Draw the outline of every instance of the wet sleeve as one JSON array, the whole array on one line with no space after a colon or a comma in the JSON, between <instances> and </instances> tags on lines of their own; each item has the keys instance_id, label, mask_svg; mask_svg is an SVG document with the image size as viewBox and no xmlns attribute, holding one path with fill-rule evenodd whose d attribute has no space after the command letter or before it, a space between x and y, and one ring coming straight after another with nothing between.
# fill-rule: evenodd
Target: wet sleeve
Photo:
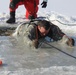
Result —
<instances>
[{"instance_id":1,"label":"wet sleeve","mask_svg":"<svg viewBox=\"0 0 76 75\"><path fill-rule=\"evenodd\" d=\"M33 43L33 42L35 39L35 30L34 26L30 25L30 26L26 28L26 31L22 34L24 34L24 38L22 39L26 40L24 42L28 45L26 46L31 46L29 47L34 46Z\"/></svg>"},{"instance_id":2,"label":"wet sleeve","mask_svg":"<svg viewBox=\"0 0 76 75\"><path fill-rule=\"evenodd\" d=\"M49 36L55 41L61 40L64 35L65 35L60 29L58 26L53 25L51 31L50 33L49 31Z\"/></svg>"},{"instance_id":3,"label":"wet sleeve","mask_svg":"<svg viewBox=\"0 0 76 75\"><path fill-rule=\"evenodd\" d=\"M29 35L28 36L30 40L34 40L36 37L36 30L34 26L33 25L32 29L30 25L29 30Z\"/></svg>"}]
</instances>

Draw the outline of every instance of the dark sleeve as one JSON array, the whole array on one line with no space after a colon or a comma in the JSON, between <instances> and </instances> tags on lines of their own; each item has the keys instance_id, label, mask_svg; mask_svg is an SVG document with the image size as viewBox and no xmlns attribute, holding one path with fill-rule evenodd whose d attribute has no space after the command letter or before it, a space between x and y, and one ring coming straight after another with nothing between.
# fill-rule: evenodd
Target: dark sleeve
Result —
<instances>
[{"instance_id":1,"label":"dark sleeve","mask_svg":"<svg viewBox=\"0 0 76 75\"><path fill-rule=\"evenodd\" d=\"M31 25L34 27L32 29L29 25L29 32L30 34L28 36L30 40L32 40L36 39L36 25L35 27L32 23Z\"/></svg>"},{"instance_id":2,"label":"dark sleeve","mask_svg":"<svg viewBox=\"0 0 76 75\"><path fill-rule=\"evenodd\" d=\"M50 32L48 34L49 37L55 41L57 41L61 39L62 39L63 35L65 35L60 29L58 26L52 25L51 28Z\"/></svg>"}]
</instances>

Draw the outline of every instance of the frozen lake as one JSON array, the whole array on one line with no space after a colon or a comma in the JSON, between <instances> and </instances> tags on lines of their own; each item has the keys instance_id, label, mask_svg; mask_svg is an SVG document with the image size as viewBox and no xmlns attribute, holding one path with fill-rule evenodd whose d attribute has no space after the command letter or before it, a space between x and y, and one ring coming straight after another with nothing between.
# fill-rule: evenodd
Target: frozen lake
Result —
<instances>
[{"instance_id":1,"label":"frozen lake","mask_svg":"<svg viewBox=\"0 0 76 75\"><path fill-rule=\"evenodd\" d=\"M61 75L62 72L62 75L65 75L63 74L67 75L67 74L71 75L75 75L76 69L76 59L73 58L65 54L60 52L53 48L49 46L46 46L44 43L41 48L37 49L33 49L27 48L24 46L20 44L13 38L9 36L5 37L7 36L0 36L0 58L3 62L3 64L4 65L0 66L0 75L48 75L52 74L57 75ZM67 48L61 47L59 48L66 52L72 55L76 56L76 50L75 46L74 48L68 48L68 50L65 49ZM44 48L42 47L45 46Z\"/></svg>"},{"instance_id":2,"label":"frozen lake","mask_svg":"<svg viewBox=\"0 0 76 75\"><path fill-rule=\"evenodd\" d=\"M25 45L20 42L16 42L18 41L10 36L0 36L0 58L3 62L3 64L4 65L0 66L0 75L76 75L76 59L70 56L69 56L66 54L57 50L56 48L57 48L65 52L70 54L71 55L76 57L76 45L75 43L75 47L71 48L63 45L51 43L51 45L57 47L55 48L50 46L45 44L45 43L42 44L40 48L36 49L33 49L25 47ZM70 36L73 36L75 40L76 43L76 18L69 17L59 14L55 13L51 13L47 15L42 13L39 13L39 17L40 15L40 14L44 16L44 15L49 18L49 20L60 27L63 32ZM18 13L16 20L17 18L17 24L13 25L6 24L5 22L8 18L8 15L5 13L1 14L0 15L0 28L3 27L14 27L14 26L16 27L21 23L25 22L24 15L22 13Z\"/></svg>"}]
</instances>

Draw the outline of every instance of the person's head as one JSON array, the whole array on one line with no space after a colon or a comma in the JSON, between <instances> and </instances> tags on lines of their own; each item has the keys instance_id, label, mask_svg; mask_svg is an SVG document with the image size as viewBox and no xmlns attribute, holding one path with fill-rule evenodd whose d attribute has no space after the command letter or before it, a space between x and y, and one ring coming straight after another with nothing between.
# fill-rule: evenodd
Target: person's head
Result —
<instances>
[{"instance_id":1,"label":"person's head","mask_svg":"<svg viewBox=\"0 0 76 75\"><path fill-rule=\"evenodd\" d=\"M44 36L49 32L50 28L50 22L45 20L42 20L38 22L38 28L41 35L42 36Z\"/></svg>"}]
</instances>

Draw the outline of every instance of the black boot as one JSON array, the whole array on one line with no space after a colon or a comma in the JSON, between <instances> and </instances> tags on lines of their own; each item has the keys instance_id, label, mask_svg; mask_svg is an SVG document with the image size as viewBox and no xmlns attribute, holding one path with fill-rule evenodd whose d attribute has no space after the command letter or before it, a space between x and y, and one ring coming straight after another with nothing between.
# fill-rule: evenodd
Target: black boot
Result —
<instances>
[{"instance_id":1,"label":"black boot","mask_svg":"<svg viewBox=\"0 0 76 75\"><path fill-rule=\"evenodd\" d=\"M15 10L14 12L10 12L10 18L5 22L10 24L15 23Z\"/></svg>"}]
</instances>

